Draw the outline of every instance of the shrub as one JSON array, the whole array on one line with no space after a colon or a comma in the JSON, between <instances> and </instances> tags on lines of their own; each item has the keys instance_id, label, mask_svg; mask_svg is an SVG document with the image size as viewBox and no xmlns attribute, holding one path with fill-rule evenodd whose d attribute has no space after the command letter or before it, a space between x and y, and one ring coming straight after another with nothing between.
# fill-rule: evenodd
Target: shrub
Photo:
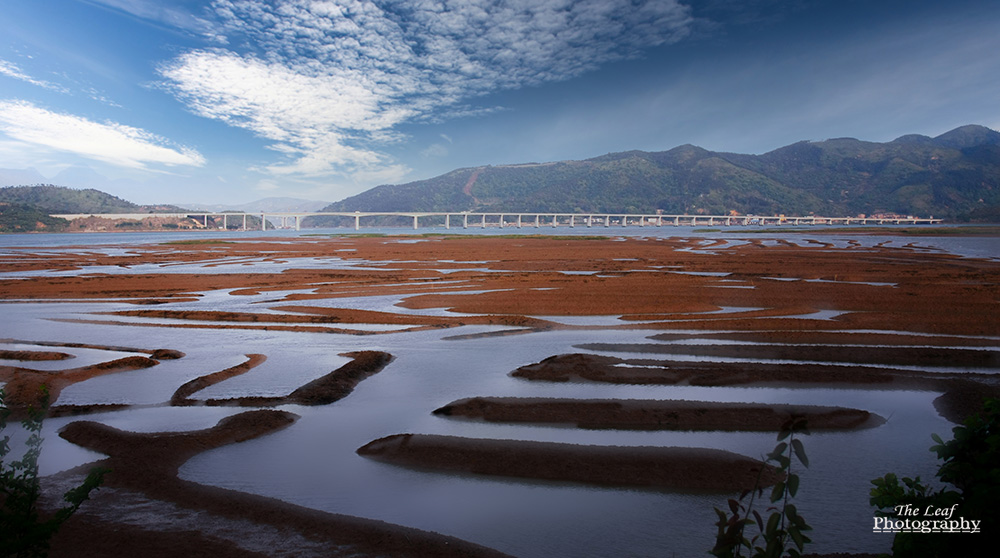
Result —
<instances>
[{"instance_id":1,"label":"shrub","mask_svg":"<svg viewBox=\"0 0 1000 558\"><path fill-rule=\"evenodd\" d=\"M32 558L46 556L50 539L64 522L69 518L101 483L106 470L97 468L93 469L81 485L66 492L63 499L68 503L48 518L42 518L37 505L41 493L37 464L43 440L41 436L42 425L48 402L48 392L43 387L42 404L39 409L29 408L28 417L21 422L29 436L25 443L27 448L20 460L5 461L10 451L10 436L0 437L0 557ZM5 391L0 387L0 434L5 430L10 412L5 403Z\"/></svg>"},{"instance_id":2,"label":"shrub","mask_svg":"<svg viewBox=\"0 0 1000 558\"><path fill-rule=\"evenodd\" d=\"M766 522L754 506L756 500L764 496L764 488L760 486L759 478L755 487L742 493L739 499L728 499L731 515L727 515L723 510L715 509L718 516L716 544L710 554L720 558L733 558L744 556L743 551L747 552L746 556L756 558L779 558L783 556L799 558L804 545L812 541L803 533L812 529L790 501L796 495L799 485L799 476L792 472L793 458L808 468L808 459L801 440L795 438L796 434L808 434L805 418L792 417L782 427L777 437L778 443L767 457L767 461L776 464L780 480L773 486L770 496L771 505L768 509L771 513ZM759 532L749 539L745 533L746 527L755 525ZM750 499L747 504L742 503L748 495Z\"/></svg>"},{"instance_id":3,"label":"shrub","mask_svg":"<svg viewBox=\"0 0 1000 558\"><path fill-rule=\"evenodd\" d=\"M893 542L893 557L986 556L996 551L992 536L1000 525L1000 400L992 399L985 403L982 413L973 416L953 429L953 439L945 443L937 434L931 436L937 444L929 448L943 461L935 476L954 487L934 490L921 482L920 477L899 479L893 472L872 481L870 504L877 508L876 516L922 521L935 520L958 521L959 532L942 532L940 527L933 532L897 532ZM978 521L978 533L963 532L966 522ZM935 510L941 510L949 517L932 515Z\"/></svg>"}]
</instances>

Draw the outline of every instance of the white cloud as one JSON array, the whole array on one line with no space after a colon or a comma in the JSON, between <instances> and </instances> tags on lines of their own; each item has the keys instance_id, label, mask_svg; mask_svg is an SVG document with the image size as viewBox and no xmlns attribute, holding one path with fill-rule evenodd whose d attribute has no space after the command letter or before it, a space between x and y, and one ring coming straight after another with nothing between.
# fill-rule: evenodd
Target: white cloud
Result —
<instances>
[{"instance_id":1,"label":"white cloud","mask_svg":"<svg viewBox=\"0 0 1000 558\"><path fill-rule=\"evenodd\" d=\"M206 160L194 149L170 145L167 140L144 130L116 123L99 123L77 116L52 112L25 101L0 100L0 131L18 141L74 154L128 168L148 169L148 164L203 166Z\"/></svg>"},{"instance_id":2,"label":"white cloud","mask_svg":"<svg viewBox=\"0 0 1000 558\"><path fill-rule=\"evenodd\" d=\"M419 153L424 157L431 158L435 158L447 156L449 152L448 148L444 145L439 143L434 143L424 149Z\"/></svg>"},{"instance_id":3,"label":"white cloud","mask_svg":"<svg viewBox=\"0 0 1000 558\"><path fill-rule=\"evenodd\" d=\"M66 93L69 91L63 87L43 80L36 79L25 73L16 65L8 61L0 59L0 74L51 90Z\"/></svg>"},{"instance_id":4,"label":"white cloud","mask_svg":"<svg viewBox=\"0 0 1000 558\"><path fill-rule=\"evenodd\" d=\"M357 184L366 187L371 184L378 184L399 183L410 171L410 169L404 165L396 164L390 164L356 173L353 178Z\"/></svg>"},{"instance_id":5,"label":"white cloud","mask_svg":"<svg viewBox=\"0 0 1000 558\"><path fill-rule=\"evenodd\" d=\"M267 168L274 174L372 173L391 162L377 147L400 138L394 128L404 122L431 121L498 110L461 104L489 93L573 78L606 63L640 55L643 49L680 40L688 34L693 21L689 9L675 0L516 0L501 2L482 0L284 0L266 3L253 0L217 0L211 4L220 26L211 32L228 37L226 43L245 47L187 52L159 68L168 88L197 114L252 131L256 135L277 142L274 147L290 159ZM147 0L100 0L105 3L147 5Z\"/></svg>"},{"instance_id":6,"label":"white cloud","mask_svg":"<svg viewBox=\"0 0 1000 558\"><path fill-rule=\"evenodd\" d=\"M262 179L255 185L254 190L264 192L269 192L278 190L282 187L274 181L269 179Z\"/></svg>"},{"instance_id":7,"label":"white cloud","mask_svg":"<svg viewBox=\"0 0 1000 558\"><path fill-rule=\"evenodd\" d=\"M142 19L166 25L174 28L201 33L208 33L211 26L208 21L176 5L179 2L163 2L159 0L82 0L85 2L100 5L125 12Z\"/></svg>"}]
</instances>

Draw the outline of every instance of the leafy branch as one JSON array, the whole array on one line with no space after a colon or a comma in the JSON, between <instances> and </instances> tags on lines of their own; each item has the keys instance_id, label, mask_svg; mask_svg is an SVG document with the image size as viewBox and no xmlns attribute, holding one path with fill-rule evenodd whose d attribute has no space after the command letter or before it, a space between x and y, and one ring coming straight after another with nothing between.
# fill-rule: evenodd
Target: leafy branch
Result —
<instances>
[{"instance_id":1,"label":"leafy branch","mask_svg":"<svg viewBox=\"0 0 1000 558\"><path fill-rule=\"evenodd\" d=\"M738 499L728 499L730 515L716 507L718 518L716 543L710 554L719 558L736 558L744 556L755 558L779 558L785 556L799 558L804 545L811 541L803 532L812 530L791 501L796 495L800 484L800 477L792 470L795 461L808 468L809 464L803 444L795 435L808 435L806 420L801 417L792 417L782 426L777 438L778 443L765 460L775 464L779 480L773 487L769 497L771 505L766 509L770 514L766 522L754 506L759 498L764 498L764 489L761 485L763 468L758 471L758 476L753 489L743 491ZM756 526L758 532L751 538L746 537L747 526Z\"/></svg>"},{"instance_id":2,"label":"leafy branch","mask_svg":"<svg viewBox=\"0 0 1000 558\"><path fill-rule=\"evenodd\" d=\"M92 469L82 484L64 493L66 505L47 518L42 517L38 508L38 500L41 494L41 488L38 476L38 460L43 440L41 435L43 421L48 406L49 394L43 385L40 408L29 407L27 417L21 423L28 437L25 443L26 449L20 459L4 462L11 451L9 435L0 438L0 557L34 558L46 556L51 538L59 528L89 497L91 492L99 487L107 470L99 468ZM0 387L0 432L6 429L10 409L5 404L5 391Z\"/></svg>"}]
</instances>

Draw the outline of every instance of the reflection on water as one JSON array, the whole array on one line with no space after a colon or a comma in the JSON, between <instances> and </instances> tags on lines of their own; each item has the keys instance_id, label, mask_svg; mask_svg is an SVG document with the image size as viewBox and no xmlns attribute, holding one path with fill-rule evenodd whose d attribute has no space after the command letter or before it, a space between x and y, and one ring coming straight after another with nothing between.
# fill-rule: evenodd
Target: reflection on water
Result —
<instances>
[{"instance_id":1,"label":"reflection on water","mask_svg":"<svg viewBox=\"0 0 1000 558\"><path fill-rule=\"evenodd\" d=\"M947 434L951 427L932 410L932 392L824 389L732 388L536 383L509 377L509 371L555 354L571 352L578 343L642 343L651 331L552 331L519 336L446 341L442 337L482 330L478 327L381 335L376 338L325 334L208 329L194 334L183 330L151 328L145 343L179 349L189 356L147 369L99 377L65 389L58 403L119 402L148 405L166 401L176 388L190 379L244 362L244 353L265 353L269 360L249 372L197 394L198 398L283 394L342 365L347 359L336 354L359 349L381 349L397 356L382 372L362 382L351 396L326 407L284 406L303 417L286 431L205 453L182 467L182 478L268 496L323 510L372 518L453 535L522 557L565 556L694 556L712 547L716 506L724 505L726 496L576 486L566 483L533 482L449 475L392 466L358 457L354 450L375 438L405 432L607 445L676 445L721 448L758 458L773 447L773 433L601 431L549 426L493 424L433 416L430 411L456 399L477 396L666 399L841 405L869 410L890 419L883 427L856 432L816 434L804 440L813 465L803 476L800 509L814 527L812 551L885 551L892 537L870 533L871 511L867 503L868 481L890 471L931 478L937 465L928 449L932 432ZM54 312L85 312L89 305L10 304L11 316L26 325L31 338L110 344L132 342L128 328L41 322ZM145 431L202 429L240 409L151 407L86 417L123 429ZM58 439L55 430L74 419L59 418L46 423L46 446L41 464L45 474L93 460L96 455Z\"/></svg>"},{"instance_id":2,"label":"reflection on water","mask_svg":"<svg viewBox=\"0 0 1000 558\"><path fill-rule=\"evenodd\" d=\"M936 250L965 257L998 258L995 237L927 236L892 236L892 229L909 227L882 226L886 234L863 234L847 236L843 232L831 233L823 231L835 227L819 226L789 228L789 233L771 232L763 234L755 227L721 227L707 232L703 226L621 227L562 227L546 230L545 234L562 235L658 238L681 237L706 239L689 249L710 251L751 242L786 243L803 246L814 246L818 243L828 244L832 247L865 249L878 246L924 250ZM4 247L41 247L57 254L61 250L50 250L54 247L81 246L95 247L94 253L122 254L123 250L115 245L131 245L154 244L182 240L202 240L215 238L256 240L262 238L276 239L373 234L396 235L417 234L506 235L517 234L532 235L540 233L533 229L488 228L448 229L441 227L426 227L415 230L402 228L364 228L357 232L347 228L292 230L243 231L87 233L9 234L0 235L0 257L4 254Z\"/></svg>"},{"instance_id":3,"label":"reflection on water","mask_svg":"<svg viewBox=\"0 0 1000 558\"><path fill-rule=\"evenodd\" d=\"M878 552L890 549L892 535L872 533L872 509L868 504L869 480L890 472L932 479L938 463L929 449L931 432L948 436L952 425L935 414L931 401L939 394L927 391L615 385L531 382L510 377L511 370L557 354L580 352L574 346L589 343L648 343L652 330L549 331L506 337L468 337L504 327L479 326L358 336L324 333L230 329L135 328L51 321L88 312L135 309L131 304L66 302L62 303L5 303L3 337L29 340L178 349L188 356L149 368L95 378L64 389L57 404L126 403L145 407L85 417L119 428L138 431L202 430L243 409L163 406L175 390L189 380L243 363L247 354L265 354L268 360L250 371L195 394L196 399L282 395L341 366L349 359L338 354L358 350L384 350L396 357L383 371L363 381L349 397L325 407L283 406L302 418L287 430L199 455L181 469L182 478L277 498L321 510L383 520L452 535L526 558L558 556L703 556L714 543L715 507L724 507L727 495L690 494L455 475L397 467L358 457L354 450L376 438L405 432L621 446L671 445L719 448L758 458L774 447L773 433L582 430L570 427L498 424L433 416L432 410L458 399L478 396L689 400L833 405L866 409L889 419L882 427L852 432L815 434L803 439L813 467L803 472L798 507L814 529L809 552ZM823 242L862 249L880 244L897 247L913 243L961 254L993 257L976 239L863 237L849 239L822 237ZM41 472L48 474L97 459L97 455L59 439L56 430L77 418L60 418L47 421ZM172 310L264 311L260 303L289 293L277 292L235 296L222 290L202 293L199 302L175 303ZM210 233L126 235L32 235L31 242L45 245L160 242L182 238L203 238ZM454 316L443 309L411 310L398 306L400 295L311 300L311 305ZM75 359L30 365L45 370L69 369L129 355L118 351L51 348L76 355ZM691 235L689 227L558 230L558 234L641 234L645 236ZM247 271L293 267L291 260L225 262L207 271L245 266ZM619 316L549 319L575 325L622 325ZM743 244L737 231L708 234L700 249L718 249L714 239ZM365 265L355 260L322 259L307 263L318 265ZM26 245L23 235L4 235L0 246ZM825 310L803 318L832 319L838 313ZM266 236L297 236L287 231L268 231ZM10 343L3 348L32 349L31 345ZM176 271L201 267L205 262L172 268ZM744 308L725 308L718 312L752 311ZM142 319L147 325L171 321ZM806 243L800 235L790 242Z\"/></svg>"}]
</instances>

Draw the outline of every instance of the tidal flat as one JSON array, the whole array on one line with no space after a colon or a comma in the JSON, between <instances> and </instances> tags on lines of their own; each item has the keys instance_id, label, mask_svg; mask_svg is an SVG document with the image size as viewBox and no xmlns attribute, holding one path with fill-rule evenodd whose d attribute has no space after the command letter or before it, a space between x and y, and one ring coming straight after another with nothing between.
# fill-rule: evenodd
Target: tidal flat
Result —
<instances>
[{"instance_id":1,"label":"tidal flat","mask_svg":"<svg viewBox=\"0 0 1000 558\"><path fill-rule=\"evenodd\" d=\"M49 384L52 400L41 464L50 502L97 461L114 470L55 540L51 556L118 555L315 556L688 556L707 553L714 541L716 513L773 445L784 412L835 421L802 439L812 464L802 475L797 507L814 528L807 552L881 553L891 547L891 535L871 532L870 480L890 472L932 480L938 463L928 448L988 396L1000 394L1000 254L951 250L929 238L876 237L839 231L831 235L763 233L718 237L654 235L570 236L222 236L211 242L127 242L64 246L26 241L0 246L0 375L14 413L34 402L38 384ZM434 412L460 402L464 412Z\"/></svg>"}]
</instances>

